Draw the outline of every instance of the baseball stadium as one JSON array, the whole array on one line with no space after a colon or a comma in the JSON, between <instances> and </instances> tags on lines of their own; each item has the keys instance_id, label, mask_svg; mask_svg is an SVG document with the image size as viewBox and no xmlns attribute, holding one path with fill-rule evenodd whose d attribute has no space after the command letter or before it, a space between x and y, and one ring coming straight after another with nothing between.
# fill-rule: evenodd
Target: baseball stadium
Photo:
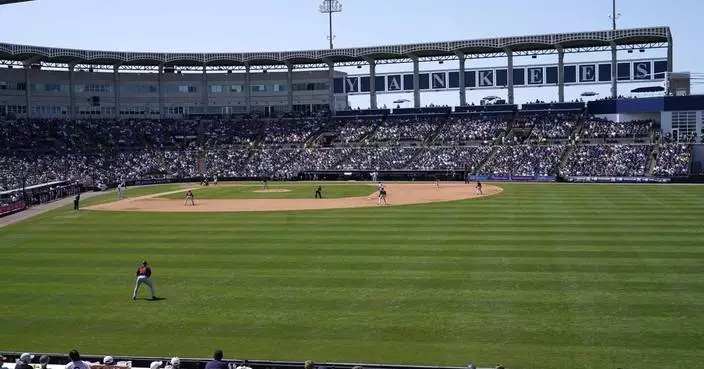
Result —
<instances>
[{"instance_id":1,"label":"baseball stadium","mask_svg":"<svg viewBox=\"0 0 704 369\"><path fill-rule=\"evenodd\" d=\"M698 368L704 360L704 96L696 93L703 74L684 70L674 40L697 32L682 25L618 28L616 1L606 1L613 27L585 30L576 23L566 32L405 43L392 33L371 32L372 46L336 47L332 20L347 16L338 0L317 1L330 47L314 49L287 39L293 51L211 52L113 51L0 40L0 369L467 369ZM0 30L43 11L51 13L58 1L0 0ZM430 5L420 0L403 15L411 20ZM345 2L346 12L366 4L386 9L384 4L361 0ZM648 19L675 24L665 11ZM284 13L299 14L288 2L278 1ZM245 7L237 9L248 17L266 16ZM143 37L158 40L166 35L145 32ZM200 16L171 9L184 18Z\"/></svg>"}]
</instances>

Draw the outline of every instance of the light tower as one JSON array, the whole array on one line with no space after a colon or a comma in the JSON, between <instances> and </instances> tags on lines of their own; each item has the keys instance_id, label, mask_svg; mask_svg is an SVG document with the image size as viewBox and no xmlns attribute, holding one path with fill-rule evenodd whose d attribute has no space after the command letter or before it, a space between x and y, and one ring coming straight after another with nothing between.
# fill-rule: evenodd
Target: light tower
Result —
<instances>
[{"instance_id":1,"label":"light tower","mask_svg":"<svg viewBox=\"0 0 704 369\"><path fill-rule=\"evenodd\" d=\"M616 0L612 0L612 13L609 17L611 18L612 22L612 29L614 32L617 28L616 23L616 19L618 19L621 15L621 13L617 13L616 8Z\"/></svg>"},{"instance_id":2,"label":"light tower","mask_svg":"<svg viewBox=\"0 0 704 369\"><path fill-rule=\"evenodd\" d=\"M319 9L320 13L327 13L329 18L329 34L328 36L330 49L333 49L333 40L334 38L332 26L332 17L333 13L338 13L342 12L342 5L339 0L323 0L322 4L320 4Z\"/></svg>"}]
</instances>

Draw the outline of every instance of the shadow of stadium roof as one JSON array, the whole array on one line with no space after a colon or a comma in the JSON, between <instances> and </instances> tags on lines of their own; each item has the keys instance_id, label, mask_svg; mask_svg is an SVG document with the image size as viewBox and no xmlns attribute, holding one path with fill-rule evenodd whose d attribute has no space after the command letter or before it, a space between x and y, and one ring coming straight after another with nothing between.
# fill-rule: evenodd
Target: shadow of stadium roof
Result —
<instances>
[{"instance_id":1,"label":"shadow of stadium roof","mask_svg":"<svg viewBox=\"0 0 704 369\"><path fill-rule=\"evenodd\" d=\"M0 0L0 6L5 5L22 2L34 1L32 0Z\"/></svg>"},{"instance_id":2,"label":"shadow of stadium roof","mask_svg":"<svg viewBox=\"0 0 704 369\"><path fill-rule=\"evenodd\" d=\"M671 42L671 35L669 27L644 28L526 36L397 45L300 51L237 53L168 53L146 52L121 52L69 49L0 43L0 59L17 61L89 64L101 65L178 66L270 66L291 64L295 65L306 64L367 62L370 57L376 60L407 59L411 54L420 58L433 57L454 57L458 53L463 53L468 56L487 54L503 53L507 50L518 53L525 53L556 50L561 46L564 50L604 47L613 44L620 46L638 46Z\"/></svg>"}]
</instances>

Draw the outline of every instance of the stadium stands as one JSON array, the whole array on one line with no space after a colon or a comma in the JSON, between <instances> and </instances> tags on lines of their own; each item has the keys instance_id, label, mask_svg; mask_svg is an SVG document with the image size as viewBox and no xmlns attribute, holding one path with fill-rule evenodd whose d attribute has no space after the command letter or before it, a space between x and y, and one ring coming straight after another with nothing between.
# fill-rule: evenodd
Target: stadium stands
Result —
<instances>
[{"instance_id":1,"label":"stadium stands","mask_svg":"<svg viewBox=\"0 0 704 369\"><path fill-rule=\"evenodd\" d=\"M303 172L330 171L460 171L488 175L543 176L559 174L567 176L681 176L689 174L693 151L665 134L661 139L663 143L656 146L649 144L654 131L654 123L650 121L617 123L589 117L583 123L578 113L531 112L514 115L504 113L458 113L439 115L408 115L337 118L331 119L325 116L275 119L237 118L100 120L0 120L0 191L66 179L98 187L124 180L155 178L190 178L202 176L235 177L269 177L279 179L293 179ZM643 138L643 144L633 145L633 138Z\"/></svg>"}]
</instances>

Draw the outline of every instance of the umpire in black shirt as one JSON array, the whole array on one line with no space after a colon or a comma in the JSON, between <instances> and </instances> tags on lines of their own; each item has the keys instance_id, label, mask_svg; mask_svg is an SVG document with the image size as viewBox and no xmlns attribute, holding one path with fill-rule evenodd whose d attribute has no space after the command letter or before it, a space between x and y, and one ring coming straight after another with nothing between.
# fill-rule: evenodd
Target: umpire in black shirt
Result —
<instances>
[{"instance_id":1,"label":"umpire in black shirt","mask_svg":"<svg viewBox=\"0 0 704 369\"><path fill-rule=\"evenodd\" d=\"M74 206L74 210L78 211L79 209L80 197L80 193L76 195L73 202Z\"/></svg>"}]
</instances>

